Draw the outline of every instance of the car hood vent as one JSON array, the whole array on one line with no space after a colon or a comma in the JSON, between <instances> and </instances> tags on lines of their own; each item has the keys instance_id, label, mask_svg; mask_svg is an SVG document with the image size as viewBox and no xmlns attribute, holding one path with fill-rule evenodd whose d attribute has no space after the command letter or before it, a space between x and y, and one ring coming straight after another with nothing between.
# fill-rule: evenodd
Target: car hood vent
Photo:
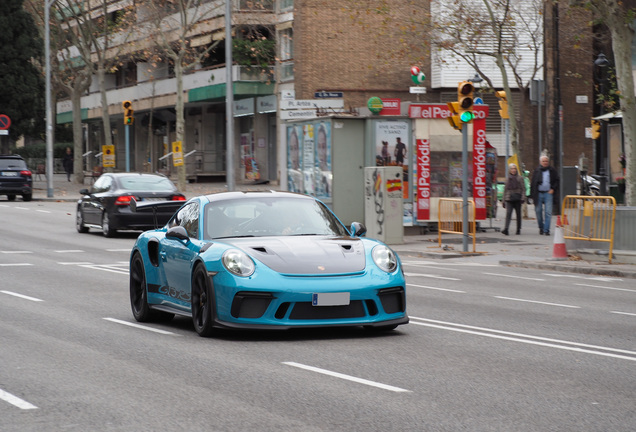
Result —
<instances>
[{"instance_id":1,"label":"car hood vent","mask_svg":"<svg viewBox=\"0 0 636 432\"><path fill-rule=\"evenodd\" d=\"M228 239L230 243L242 249L256 259L279 273L298 275L335 275L359 273L365 269L365 256L363 242L357 239L338 237L291 236L289 237L266 237L254 238Z\"/></svg>"}]
</instances>

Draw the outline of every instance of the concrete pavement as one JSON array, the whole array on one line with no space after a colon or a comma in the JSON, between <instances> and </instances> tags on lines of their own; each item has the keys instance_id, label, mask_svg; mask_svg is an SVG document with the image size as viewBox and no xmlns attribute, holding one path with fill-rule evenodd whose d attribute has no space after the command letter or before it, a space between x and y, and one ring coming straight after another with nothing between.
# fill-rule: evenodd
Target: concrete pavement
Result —
<instances>
[{"instance_id":1,"label":"concrete pavement","mask_svg":"<svg viewBox=\"0 0 636 432\"><path fill-rule=\"evenodd\" d=\"M555 254L554 240L555 236L554 217L550 236L539 235L533 209L530 205L528 213L531 218L523 220L521 235L512 234L506 237L499 231L504 225L504 210L499 207L497 219L487 220L481 224L483 229L476 237L476 253L472 253L472 238L469 242L468 251L463 252L462 235L443 234L441 248L438 243L438 233L428 232L417 227L406 227L403 244L390 244L403 260L409 256L435 259L469 259L476 262L491 263L498 263L502 265L603 276L609 276L625 278L636 278L636 264L623 262L620 258L620 251L615 251L614 264L608 264L607 256L598 255L598 260L585 259L570 253L566 259L554 259ZM48 197L48 188L45 176L34 179L33 201L49 200L54 201L75 201L80 197L79 190L83 188L90 188L90 180L86 179L84 185L66 181L66 174L55 174L53 180L53 197ZM228 187L222 182L208 182L204 183L188 183L185 193L187 198L203 194L226 191ZM277 184L237 184L235 189L247 191L258 190L281 190ZM511 225L516 228L514 219Z\"/></svg>"}]
</instances>

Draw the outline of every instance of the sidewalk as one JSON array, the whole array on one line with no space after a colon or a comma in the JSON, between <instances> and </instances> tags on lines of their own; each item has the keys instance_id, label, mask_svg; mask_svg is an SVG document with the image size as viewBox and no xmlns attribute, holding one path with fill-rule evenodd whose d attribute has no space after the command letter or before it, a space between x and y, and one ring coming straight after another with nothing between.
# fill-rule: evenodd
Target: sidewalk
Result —
<instances>
[{"instance_id":1,"label":"sidewalk","mask_svg":"<svg viewBox=\"0 0 636 432\"><path fill-rule=\"evenodd\" d=\"M527 211L530 218L523 221L521 235L512 234L506 237L499 231L504 225L504 210L498 209L498 219L488 220L481 224L485 232L478 232L476 238L476 253L472 253L472 238L468 243L468 252L464 252L461 235L443 234L441 248L438 244L437 232L427 233L415 227L405 228L404 244L390 244L403 260L410 256L433 259L467 259L479 263L495 263L510 266L602 276L611 276L625 278L636 278L636 264L622 264L615 258L612 264L608 264L607 256L600 256L598 261L583 260L571 253L568 259L557 260L553 259L554 251L555 217L550 236L539 235L533 209L531 205ZM55 174L53 180L53 197L49 197L46 177L33 181L33 201L60 201L73 202L80 198L80 188L90 188L90 179L83 185L66 181L66 174ZM222 182L211 182L207 183L188 183L185 194L188 199L197 195L227 191L227 186ZM274 184L237 184L235 189L245 191L270 190L280 190L279 186ZM511 226L516 227L516 223L513 219Z\"/></svg>"}]
</instances>

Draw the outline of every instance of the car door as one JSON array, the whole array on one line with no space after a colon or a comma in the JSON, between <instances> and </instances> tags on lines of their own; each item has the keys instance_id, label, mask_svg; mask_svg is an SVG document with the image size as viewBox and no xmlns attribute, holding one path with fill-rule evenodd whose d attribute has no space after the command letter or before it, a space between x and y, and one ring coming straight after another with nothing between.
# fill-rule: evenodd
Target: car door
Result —
<instances>
[{"instance_id":1,"label":"car door","mask_svg":"<svg viewBox=\"0 0 636 432\"><path fill-rule=\"evenodd\" d=\"M195 258L200 248L199 235L199 203L195 201L186 205L178 211L168 224L168 229L177 226L181 226L185 228L191 241L175 239L166 237L162 242L162 247L160 253L164 268L166 278L169 288L169 296L177 301L177 304L184 306L189 306L190 300L190 286L192 267Z\"/></svg>"},{"instance_id":2,"label":"car door","mask_svg":"<svg viewBox=\"0 0 636 432\"><path fill-rule=\"evenodd\" d=\"M108 193L112 186L112 177L108 175L102 175L94 184L91 189L89 197L84 198L81 205L85 223L90 224L100 225L101 221L104 203L103 203L105 195Z\"/></svg>"}]
</instances>

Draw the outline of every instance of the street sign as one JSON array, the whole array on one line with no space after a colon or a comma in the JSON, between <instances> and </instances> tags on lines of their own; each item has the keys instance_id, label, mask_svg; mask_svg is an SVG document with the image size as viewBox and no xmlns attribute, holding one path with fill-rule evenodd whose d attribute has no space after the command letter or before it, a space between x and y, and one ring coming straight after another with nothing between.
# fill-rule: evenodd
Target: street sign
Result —
<instances>
[{"instance_id":1,"label":"street sign","mask_svg":"<svg viewBox=\"0 0 636 432\"><path fill-rule=\"evenodd\" d=\"M313 100L282 100L280 105L281 109L285 110L298 109L306 109L329 108L344 108L344 100L340 99L315 99Z\"/></svg>"},{"instance_id":2,"label":"street sign","mask_svg":"<svg viewBox=\"0 0 636 432\"><path fill-rule=\"evenodd\" d=\"M300 119L308 119L317 117L317 110L288 110L286 111L280 111L280 116L281 120Z\"/></svg>"},{"instance_id":3,"label":"street sign","mask_svg":"<svg viewBox=\"0 0 636 432\"><path fill-rule=\"evenodd\" d=\"M412 94L426 94L427 90L427 88L418 86L416 87L412 86L410 87L409 88L409 92Z\"/></svg>"},{"instance_id":4,"label":"street sign","mask_svg":"<svg viewBox=\"0 0 636 432\"><path fill-rule=\"evenodd\" d=\"M11 122L10 117L4 114L0 114L0 130L8 130L11 124Z\"/></svg>"},{"instance_id":5,"label":"street sign","mask_svg":"<svg viewBox=\"0 0 636 432\"><path fill-rule=\"evenodd\" d=\"M5 129L0 129L0 135L9 135L9 131Z\"/></svg>"},{"instance_id":6,"label":"street sign","mask_svg":"<svg viewBox=\"0 0 636 432\"><path fill-rule=\"evenodd\" d=\"M317 98L343 98L344 95L343 92L325 91L319 91L314 93L314 97Z\"/></svg>"}]
</instances>

